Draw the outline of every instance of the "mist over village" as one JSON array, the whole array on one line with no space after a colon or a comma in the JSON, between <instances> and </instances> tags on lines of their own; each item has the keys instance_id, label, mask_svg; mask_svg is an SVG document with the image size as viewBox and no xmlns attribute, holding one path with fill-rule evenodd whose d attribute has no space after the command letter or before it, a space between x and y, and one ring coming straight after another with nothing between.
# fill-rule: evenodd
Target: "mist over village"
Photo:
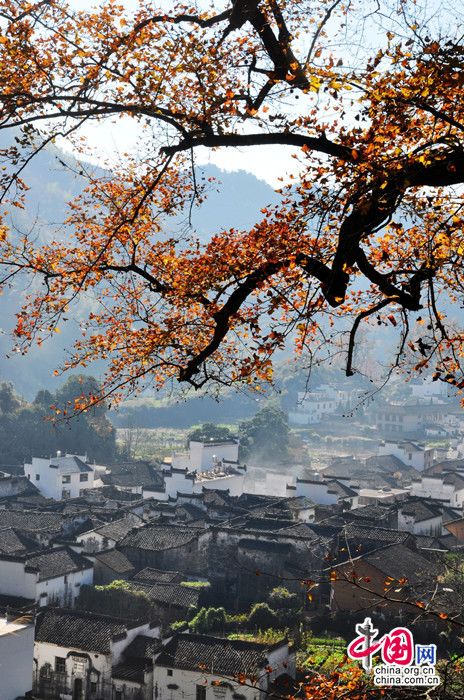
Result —
<instances>
[{"instance_id":1,"label":"mist over village","mask_svg":"<svg viewBox=\"0 0 464 700\"><path fill-rule=\"evenodd\" d=\"M464 696L464 205L463 7L445 0L157 0L0 0L0 700L462 700Z\"/></svg>"}]
</instances>

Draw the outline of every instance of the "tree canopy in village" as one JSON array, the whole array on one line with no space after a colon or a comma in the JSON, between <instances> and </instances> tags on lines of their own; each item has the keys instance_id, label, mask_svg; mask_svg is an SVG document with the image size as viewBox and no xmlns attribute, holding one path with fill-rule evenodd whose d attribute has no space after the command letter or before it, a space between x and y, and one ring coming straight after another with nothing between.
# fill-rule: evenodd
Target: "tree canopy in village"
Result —
<instances>
[{"instance_id":1,"label":"tree canopy in village","mask_svg":"<svg viewBox=\"0 0 464 700\"><path fill-rule=\"evenodd\" d=\"M305 357L317 359L318 351L342 355L348 376L359 370L354 352L358 327L367 323L396 326L399 344L390 364L433 369L435 377L464 387L461 360L464 347L462 330L443 308L462 303L464 241L462 184L464 180L463 50L458 8L424 0L343 1L339 0L236 0L232 2L163 2L161 8L144 0L135 11L108 0L92 11L60 0L3 0L0 15L0 131L11 132L11 146L2 147L1 199L4 212L20 206L27 190L27 162L55 139L87 153L81 137L86 126L97 121L110 128L114 117L132 118L144 145L102 174L82 165L88 183L83 194L70 202L66 229L41 241L38 233L10 230L5 212L1 232L3 286L22 273L32 280L30 294L18 315L15 333L20 350L53 334L81 296L96 298L67 368L85 365L98 357L110 360L102 395L123 393L146 384L157 387L172 379L200 387L207 383L250 384L272 380L272 355L289 342ZM205 184L196 174L195 161L198 148L260 147L283 146L295 155L296 174L289 184L283 180L280 204L262 209L262 217L250 230L223 230L217 220L217 234L202 244L187 228L181 232L169 228L174 216L185 215L207 195Z\"/></svg>"}]
</instances>

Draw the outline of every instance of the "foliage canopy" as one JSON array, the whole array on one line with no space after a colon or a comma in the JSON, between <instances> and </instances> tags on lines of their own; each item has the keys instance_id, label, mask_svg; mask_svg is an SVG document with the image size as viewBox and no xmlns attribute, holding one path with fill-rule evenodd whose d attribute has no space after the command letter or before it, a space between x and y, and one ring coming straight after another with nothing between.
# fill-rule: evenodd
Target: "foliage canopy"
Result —
<instances>
[{"instance_id":1,"label":"foliage canopy","mask_svg":"<svg viewBox=\"0 0 464 700\"><path fill-rule=\"evenodd\" d=\"M88 123L129 117L140 130L142 145L137 154L128 154L109 175L82 170L88 180L85 192L70 203L66 235L40 244L33 235L9 231L6 217L0 230L4 285L20 272L39 279L18 318L15 332L20 349L59 330L59 324L77 298L94 293L98 306L91 311L67 368L102 358L110 360L103 395L176 379L199 388L208 382L252 384L272 380L272 356L291 339L304 357L342 354L348 376L356 371L356 333L362 321L394 325L398 331L398 353L391 362L416 368L433 367L437 378L464 387L461 365L463 333L444 313L443 300L462 301L464 243L462 185L464 177L463 53L456 7L441 4L439 16L422 0L337 1L241 0L211 3L200 13L196 3L172 1L164 11L144 0L132 14L114 0L107 0L94 10L75 10L63 0L4 0L1 10L0 59L0 130L13 132L16 144L2 149L1 199L4 209L21 206L28 160L58 137L85 153L80 133ZM195 175L196 150L280 145L293 151L299 176L288 187L283 183L280 204L263 209L263 219L249 230L221 230L203 245L190 232L169 234L168 217L187 211L205 195L205 186ZM78 411L102 398L100 394L75 402ZM340 317L348 319L337 333L330 326Z\"/></svg>"}]
</instances>

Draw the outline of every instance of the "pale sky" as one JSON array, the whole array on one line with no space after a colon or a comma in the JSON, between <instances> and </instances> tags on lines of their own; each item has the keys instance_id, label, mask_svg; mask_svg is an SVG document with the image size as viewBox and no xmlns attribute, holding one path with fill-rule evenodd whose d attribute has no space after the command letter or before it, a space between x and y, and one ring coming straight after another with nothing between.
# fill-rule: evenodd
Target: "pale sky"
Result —
<instances>
[{"instance_id":1,"label":"pale sky","mask_svg":"<svg viewBox=\"0 0 464 700\"><path fill-rule=\"evenodd\" d=\"M292 155L301 153L300 148L265 146L240 148L223 148L214 152L206 148L198 148L195 152L196 162L200 165L211 163L224 170L231 171L243 170L252 173L257 178L265 181L273 187L282 187L282 182L279 177L288 183L290 174L297 175L299 168L298 163ZM99 165L120 161L126 152L137 152L138 132L133 119L126 117L119 117L111 121L107 120L99 124L94 123L85 127L81 133L85 134L89 147L89 159ZM94 0L68 0L71 6L81 10L95 8L99 3ZM121 0L129 12L139 6L139 0ZM156 4L169 10L173 4L171 0L157 0ZM200 10L209 7L211 3L201 0L196 3ZM222 3L215 1L214 5L224 9L231 3L227 0ZM300 103L294 103L302 109L304 100L300 99ZM66 150L67 145L63 142L60 146Z\"/></svg>"},{"instance_id":2,"label":"pale sky","mask_svg":"<svg viewBox=\"0 0 464 700\"><path fill-rule=\"evenodd\" d=\"M196 159L198 164L212 163L225 170L244 170L267 182L274 187L281 187L278 177L288 181L290 173L297 175L299 168L298 163L292 155L302 151L283 146L275 147L223 148L214 152L204 148L196 150ZM388 17L375 11L377 7L377 0L359 0L355 8L358 12L351 21L345 44L341 36L337 40L336 50L338 55L343 56L344 65L352 65L373 48L378 48L385 40L387 28L396 27L399 20L399 11L395 11L395 0L385 0L385 6L392 10ZM138 132L133 119L122 117L112 121L106 120L100 124L94 123L86 127L84 131L88 141L92 161L101 165L120 161L126 151L131 153L137 150ZM417 4L413 3L407 7L412 11L417 6L418 20L421 25L440 25L444 21L455 23L459 14L459 8L445 0L423 0ZM98 0L68 0L71 6L77 9L89 9L99 5ZM309 103L315 98L313 93L289 106L292 111L308 109ZM120 0L130 12L139 6L139 0ZM172 0L156 0L155 4L169 11L173 5ZM206 0L198 0L196 4L200 11L209 8L211 3ZM214 1L214 6L220 10L230 5L230 0Z\"/></svg>"}]
</instances>

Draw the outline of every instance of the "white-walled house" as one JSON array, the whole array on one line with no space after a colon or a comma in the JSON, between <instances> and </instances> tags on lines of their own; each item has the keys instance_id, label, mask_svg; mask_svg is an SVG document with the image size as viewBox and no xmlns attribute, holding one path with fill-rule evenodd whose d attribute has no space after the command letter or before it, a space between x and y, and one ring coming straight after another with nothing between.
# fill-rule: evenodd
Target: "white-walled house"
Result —
<instances>
[{"instance_id":1,"label":"white-walled house","mask_svg":"<svg viewBox=\"0 0 464 700\"><path fill-rule=\"evenodd\" d=\"M294 424L299 425L310 425L319 423L327 417L334 414L337 410L341 402L337 390L327 385L323 385L312 391L298 393L298 400L296 410L289 413L289 421Z\"/></svg>"},{"instance_id":2,"label":"white-walled house","mask_svg":"<svg viewBox=\"0 0 464 700\"><path fill-rule=\"evenodd\" d=\"M132 513L128 513L125 517L108 523L92 530L83 533L77 536L76 541L83 546L83 551L91 553L106 550L115 547L133 528L138 527L144 524L143 519Z\"/></svg>"},{"instance_id":3,"label":"white-walled house","mask_svg":"<svg viewBox=\"0 0 464 700\"><path fill-rule=\"evenodd\" d=\"M420 499L414 499L400 504L397 511L397 527L399 531L405 531L416 535L437 536L441 535L443 530L443 517L441 508L435 504L425 502Z\"/></svg>"},{"instance_id":4,"label":"white-walled house","mask_svg":"<svg viewBox=\"0 0 464 700\"><path fill-rule=\"evenodd\" d=\"M23 617L16 620L8 615L4 617L0 616L0 694L1 700L16 700L32 690L34 639L34 625Z\"/></svg>"},{"instance_id":5,"label":"white-walled house","mask_svg":"<svg viewBox=\"0 0 464 700\"><path fill-rule=\"evenodd\" d=\"M287 485L286 497L306 497L316 504L330 505L345 501L350 503L351 508L357 507L358 503L358 492L338 479L325 480L321 479L303 479L297 478L295 484L291 484Z\"/></svg>"},{"instance_id":6,"label":"white-walled house","mask_svg":"<svg viewBox=\"0 0 464 700\"><path fill-rule=\"evenodd\" d=\"M93 581L93 564L70 548L64 546L19 556L0 555L0 595L19 597L34 601L40 606L45 606L51 603L58 603L65 606L72 606L79 594L81 586L85 584L91 585Z\"/></svg>"},{"instance_id":7,"label":"white-walled house","mask_svg":"<svg viewBox=\"0 0 464 700\"><path fill-rule=\"evenodd\" d=\"M393 455L402 461L405 465L410 466L419 471L426 469L433 463L434 457L434 449L427 449L425 445L410 441L404 441L386 440L379 444L378 455Z\"/></svg>"},{"instance_id":8,"label":"white-walled house","mask_svg":"<svg viewBox=\"0 0 464 700\"><path fill-rule=\"evenodd\" d=\"M143 489L143 499L152 498L166 501L170 498L176 498L178 494L201 494L203 489L212 490L227 490L231 496L240 496L245 491L245 479L247 470L245 465L231 464L224 461L217 464L214 468L201 472L191 471L187 468L168 468L163 471L165 485L163 490L155 490L149 486Z\"/></svg>"},{"instance_id":9,"label":"white-walled house","mask_svg":"<svg viewBox=\"0 0 464 700\"><path fill-rule=\"evenodd\" d=\"M159 638L160 628L148 622L136 622L80 611L73 611L50 608L39 615L36 625L36 637L34 655L34 691L41 697L79 698L79 700L99 698L106 700L117 698L121 700L134 699L153 700L151 678L141 684L128 684L136 687L136 694L125 694L124 683L113 678L113 668L123 661L125 652L131 643L140 635L150 638Z\"/></svg>"},{"instance_id":10,"label":"white-walled house","mask_svg":"<svg viewBox=\"0 0 464 700\"><path fill-rule=\"evenodd\" d=\"M464 507L464 476L457 472L450 472L450 473L431 475L421 475L420 479L414 479L411 483L411 495L419 497L436 499L448 504L452 507Z\"/></svg>"},{"instance_id":11,"label":"white-walled house","mask_svg":"<svg viewBox=\"0 0 464 700\"><path fill-rule=\"evenodd\" d=\"M56 456L49 459L33 457L31 463L24 464L24 474L40 491L46 497L58 500L80 497L86 490L96 487L96 480L94 467L88 464L86 456L68 454L62 455L59 451Z\"/></svg>"},{"instance_id":12,"label":"white-walled house","mask_svg":"<svg viewBox=\"0 0 464 700\"><path fill-rule=\"evenodd\" d=\"M220 462L238 463L238 456L239 444L238 440L214 441L205 442L191 440L189 446L191 468L198 471L206 471L214 468Z\"/></svg>"},{"instance_id":13,"label":"white-walled house","mask_svg":"<svg viewBox=\"0 0 464 700\"><path fill-rule=\"evenodd\" d=\"M154 676L154 689L156 700L174 700L174 698L190 698L194 700L231 700L236 697L245 700L263 700L267 697L270 684L282 675L295 678L295 652L289 648L288 641L284 639L273 645L194 634L177 634L168 641L159 655L155 657ZM245 684L240 684L236 678L242 673L250 680Z\"/></svg>"},{"instance_id":14,"label":"white-walled house","mask_svg":"<svg viewBox=\"0 0 464 700\"><path fill-rule=\"evenodd\" d=\"M239 441L233 439L221 441L189 441L189 452L175 453L172 457L172 467L175 469L186 469L189 471L195 471L202 472L211 470L223 463L228 463L232 465L237 465L238 461Z\"/></svg>"}]
</instances>

